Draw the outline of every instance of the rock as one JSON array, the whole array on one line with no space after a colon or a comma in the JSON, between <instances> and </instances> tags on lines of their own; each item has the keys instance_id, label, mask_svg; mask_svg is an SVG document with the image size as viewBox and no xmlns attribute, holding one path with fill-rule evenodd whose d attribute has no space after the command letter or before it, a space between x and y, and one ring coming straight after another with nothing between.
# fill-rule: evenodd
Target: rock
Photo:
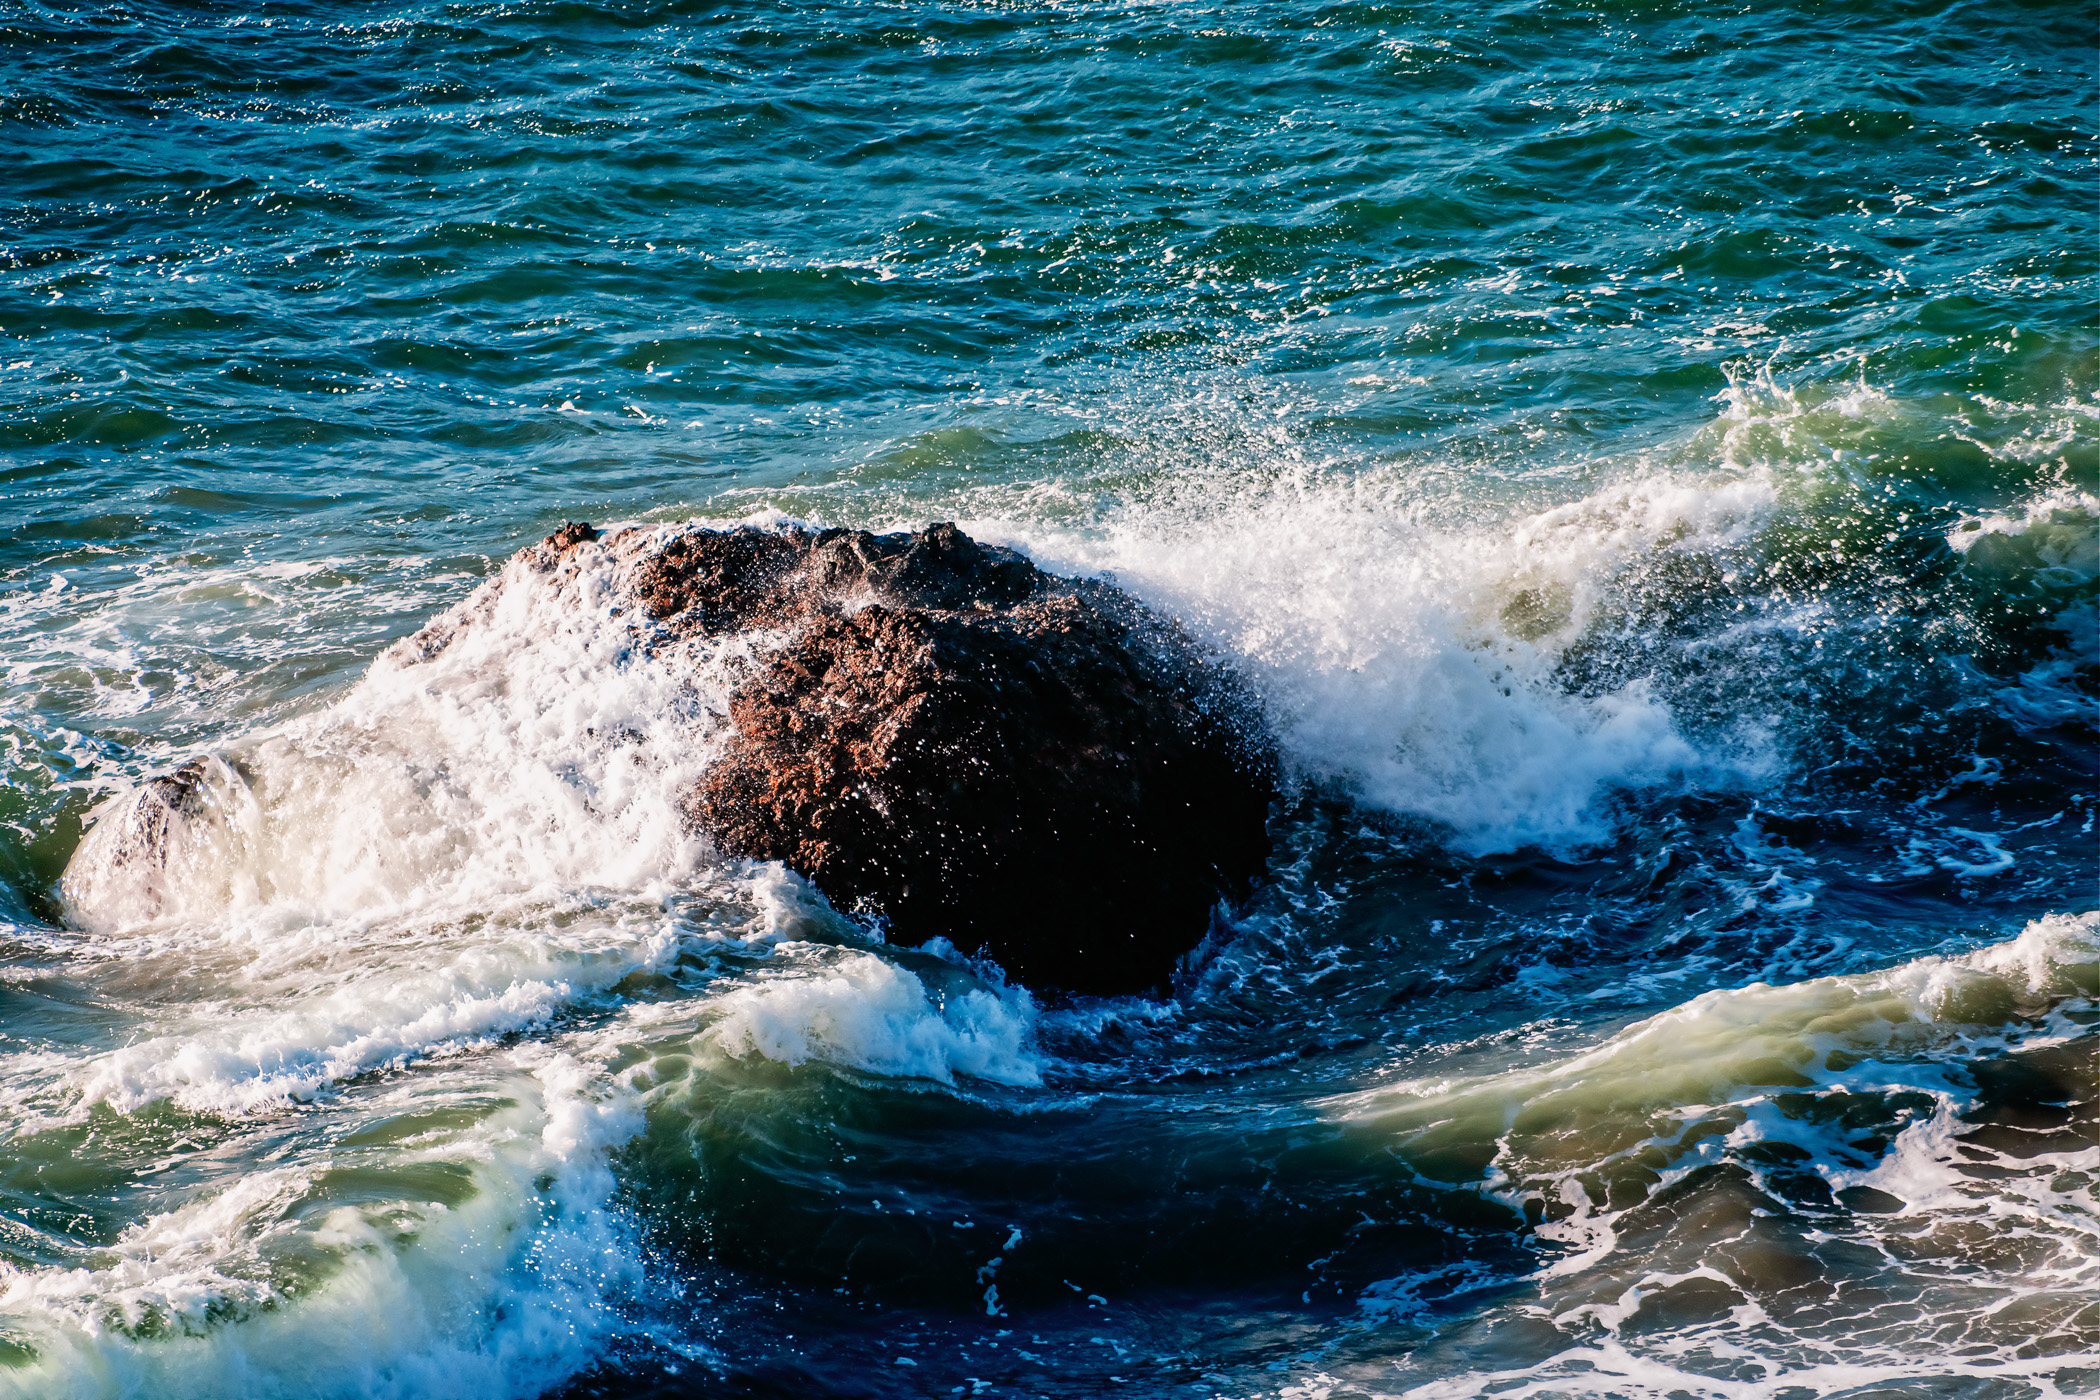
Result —
<instances>
[{"instance_id":1,"label":"rock","mask_svg":"<svg viewBox=\"0 0 2100 1400\"><path fill-rule=\"evenodd\" d=\"M214 805L211 790L213 759L193 758L171 771L152 778L103 807L68 866L63 882L64 898L70 907L83 902L107 904L109 891L120 891L125 919L135 922L160 917L171 903L170 881L181 877L180 837Z\"/></svg>"},{"instance_id":2,"label":"rock","mask_svg":"<svg viewBox=\"0 0 2100 1400\"><path fill-rule=\"evenodd\" d=\"M544 542L559 556L565 554L581 543L598 540L600 536L598 531L587 522L566 522Z\"/></svg>"},{"instance_id":3,"label":"rock","mask_svg":"<svg viewBox=\"0 0 2100 1400\"><path fill-rule=\"evenodd\" d=\"M1049 576L1016 552L979 545L951 524L909 534L740 528L678 535L639 571L641 603L669 628L717 634L757 627L788 632L730 697L733 738L685 804L691 820L727 854L784 861L846 912L879 920L904 942L944 936L964 951L989 953L1022 983L1096 994L1140 993L1165 983L1177 958L1204 935L1219 899L1242 899L1267 862L1266 815L1274 790L1274 758L1251 698L1180 631L1110 584Z\"/></svg>"},{"instance_id":4,"label":"rock","mask_svg":"<svg viewBox=\"0 0 2100 1400\"><path fill-rule=\"evenodd\" d=\"M653 665L706 667L702 692L728 708L728 719L669 726L651 742L688 742L692 751L660 754L666 770L700 775L676 800L686 820L728 855L780 861L809 879L837 908L911 944L944 937L966 953L987 953L1028 986L1093 994L1144 993L1168 982L1178 958L1203 938L1219 901L1243 899L1264 869L1276 764L1255 702L1179 629L1107 582L1054 577L1011 550L982 546L947 523L916 533L647 527L604 532L570 521L474 595L394 646L385 666L425 665L503 612L506 589L525 582L535 606L601 606ZM242 758L211 756L150 780L96 822L66 874L67 901L113 925L169 916L198 880L210 885L238 842L227 822L250 786Z\"/></svg>"},{"instance_id":5,"label":"rock","mask_svg":"<svg viewBox=\"0 0 2100 1400\"><path fill-rule=\"evenodd\" d=\"M168 857L170 827L199 815L208 802L206 785L210 767L204 758L192 758L169 772L146 780L126 815L126 832L117 858L120 862L139 861L164 865Z\"/></svg>"}]
</instances>

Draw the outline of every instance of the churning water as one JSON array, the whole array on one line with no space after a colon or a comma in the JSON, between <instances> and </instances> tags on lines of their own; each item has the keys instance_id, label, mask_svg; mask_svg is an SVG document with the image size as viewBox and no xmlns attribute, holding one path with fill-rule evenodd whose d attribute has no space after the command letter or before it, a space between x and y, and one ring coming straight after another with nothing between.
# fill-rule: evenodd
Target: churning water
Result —
<instances>
[{"instance_id":1,"label":"churning water","mask_svg":"<svg viewBox=\"0 0 2100 1400\"><path fill-rule=\"evenodd\" d=\"M1910 1397L2016 1400L2100 1391L2100 927L2093 760L2100 663L2093 12L2078 3L1883 3L699 3L0 3L0 1153L0 1394L43 1397L359 1396ZM1289 766L1270 878L1163 1002L1063 1000L954 953L885 946L778 868L720 860L675 815L714 742L735 639L652 650L612 606L624 561L595 545L558 577L504 563L564 519L962 526L1065 572L1110 574L1234 662L1262 695ZM152 776L194 760L204 778L151 863L112 840ZM434 657L408 637L454 607L478 619Z\"/></svg>"}]
</instances>

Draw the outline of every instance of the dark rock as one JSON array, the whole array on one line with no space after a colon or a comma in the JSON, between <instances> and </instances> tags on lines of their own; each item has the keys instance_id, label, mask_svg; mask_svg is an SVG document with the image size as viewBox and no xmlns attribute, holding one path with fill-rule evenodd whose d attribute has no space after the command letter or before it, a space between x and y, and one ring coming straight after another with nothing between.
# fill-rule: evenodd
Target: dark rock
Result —
<instances>
[{"instance_id":1,"label":"dark rock","mask_svg":"<svg viewBox=\"0 0 2100 1400\"><path fill-rule=\"evenodd\" d=\"M676 537L639 570L641 600L654 616L712 634L759 626L784 626L804 622L818 614L839 612L860 593L894 607L946 610L1010 606L1036 593L1049 578L1013 551L979 545L951 524L938 524L919 534L876 535L846 530L774 532L746 526L727 531L703 531Z\"/></svg>"},{"instance_id":2,"label":"dark rock","mask_svg":"<svg viewBox=\"0 0 2100 1400\"><path fill-rule=\"evenodd\" d=\"M207 804L206 784L209 768L206 759L193 758L167 773L151 778L143 785L129 815L130 828L119 859L144 859L163 864L167 857L171 824L196 817Z\"/></svg>"},{"instance_id":3,"label":"dark rock","mask_svg":"<svg viewBox=\"0 0 2100 1400\"><path fill-rule=\"evenodd\" d=\"M166 873L175 854L182 828L205 813L212 804L210 785L212 760L195 757L167 773L149 779L133 792L128 804L101 817L91 835L101 849L99 866L103 876L119 872L134 893L135 913L146 918L158 917L164 912L167 898ZM66 876L69 887L75 880L70 865Z\"/></svg>"},{"instance_id":4,"label":"dark rock","mask_svg":"<svg viewBox=\"0 0 2100 1400\"><path fill-rule=\"evenodd\" d=\"M880 917L901 940L946 937L965 952L988 952L1022 982L1099 994L1141 992L1165 983L1178 956L1202 938L1218 900L1243 898L1267 862L1266 813L1275 789L1272 755L1251 699L1176 628L1109 584L1052 577L1015 552L981 545L945 523L915 534L749 529L693 532L673 540L639 570L641 602L670 627L713 634L756 627L791 631L730 699L735 735L687 803L691 819L727 853L787 863L847 912Z\"/></svg>"},{"instance_id":5,"label":"dark rock","mask_svg":"<svg viewBox=\"0 0 2100 1400\"><path fill-rule=\"evenodd\" d=\"M588 522L565 522L560 528L548 537L545 543L552 548L557 555L565 554L578 544L599 539L599 532Z\"/></svg>"}]
</instances>

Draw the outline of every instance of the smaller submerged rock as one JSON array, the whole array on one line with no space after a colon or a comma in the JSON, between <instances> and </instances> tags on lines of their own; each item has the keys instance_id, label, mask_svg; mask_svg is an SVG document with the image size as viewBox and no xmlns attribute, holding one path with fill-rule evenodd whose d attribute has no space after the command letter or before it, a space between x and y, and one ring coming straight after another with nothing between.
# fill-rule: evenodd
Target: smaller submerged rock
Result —
<instances>
[{"instance_id":1,"label":"smaller submerged rock","mask_svg":"<svg viewBox=\"0 0 2100 1400\"><path fill-rule=\"evenodd\" d=\"M1050 576L1013 551L980 545L949 523L912 534L787 530L698 531L676 537L639 571L641 602L666 625L716 634L756 627L790 632L730 698L734 736L686 804L691 818L725 853L781 861L808 878L844 911L877 917L906 942L944 936L965 952L988 952L1021 982L1098 994L1145 992L1166 983L1177 958L1203 937L1219 899L1243 899L1267 862L1266 817L1275 788L1273 754L1250 696L1177 628L1110 584Z\"/></svg>"}]
</instances>

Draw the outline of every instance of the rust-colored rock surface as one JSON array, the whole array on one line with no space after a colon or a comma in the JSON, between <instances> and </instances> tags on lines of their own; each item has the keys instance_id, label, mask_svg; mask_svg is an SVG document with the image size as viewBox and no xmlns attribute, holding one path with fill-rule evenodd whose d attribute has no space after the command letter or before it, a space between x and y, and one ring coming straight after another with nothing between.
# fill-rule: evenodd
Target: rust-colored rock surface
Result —
<instances>
[{"instance_id":1,"label":"rust-colored rock surface","mask_svg":"<svg viewBox=\"0 0 2100 1400\"><path fill-rule=\"evenodd\" d=\"M1107 583L1052 577L1015 552L980 545L949 524L912 534L740 529L678 536L640 571L642 604L671 627L719 633L757 626L790 632L731 698L734 738L688 802L689 816L727 853L781 861L811 879L842 911L880 918L900 941L946 937L964 951L990 953L1021 983L1101 994L1140 992L1165 985L1176 959L1203 937L1217 900L1243 898L1267 862L1266 816L1274 791L1273 761L1253 703L1174 627Z\"/></svg>"}]
</instances>

